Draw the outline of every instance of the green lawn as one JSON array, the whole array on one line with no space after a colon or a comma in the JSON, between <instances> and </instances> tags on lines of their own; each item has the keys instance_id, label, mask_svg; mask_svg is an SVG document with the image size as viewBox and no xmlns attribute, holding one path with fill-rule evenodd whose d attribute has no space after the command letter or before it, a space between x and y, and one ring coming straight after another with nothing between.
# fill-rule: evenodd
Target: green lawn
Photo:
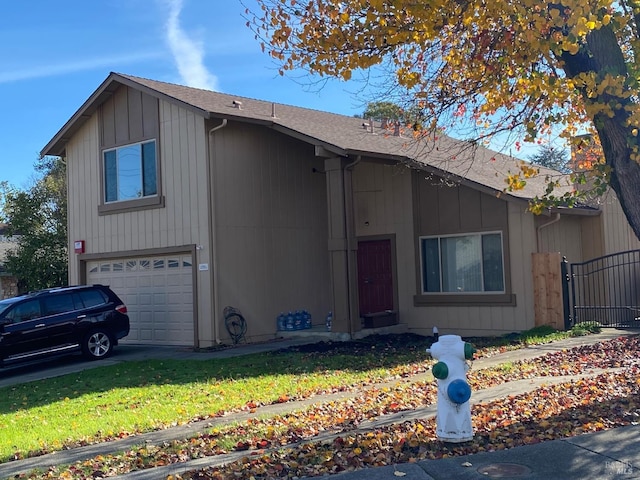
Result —
<instances>
[{"instance_id":1,"label":"green lawn","mask_svg":"<svg viewBox=\"0 0 640 480\"><path fill-rule=\"evenodd\" d=\"M372 336L357 342L335 343L328 348L302 347L277 352L222 359L196 361L154 360L93 368L83 372L0 389L0 462L31 456L80 445L99 442L210 417L232 410L286 401L325 392L331 392L427 370L429 365L425 350L431 343L430 338L413 335ZM541 342L569 334L550 331L536 332L532 335L527 333L517 338L496 339L492 342L483 342L483 348L506 344L516 348L532 341Z\"/></svg>"},{"instance_id":2,"label":"green lawn","mask_svg":"<svg viewBox=\"0 0 640 480\"><path fill-rule=\"evenodd\" d=\"M80 444L97 442L217 415L222 412L250 405L268 404L385 379L415 362L424 362L427 357L425 351L427 344L388 349L376 343L361 342L362 348L337 354L307 353L296 351L267 353L234 358L197 361L153 360L93 368L83 372L0 389L0 461L30 456Z\"/></svg>"}]
</instances>

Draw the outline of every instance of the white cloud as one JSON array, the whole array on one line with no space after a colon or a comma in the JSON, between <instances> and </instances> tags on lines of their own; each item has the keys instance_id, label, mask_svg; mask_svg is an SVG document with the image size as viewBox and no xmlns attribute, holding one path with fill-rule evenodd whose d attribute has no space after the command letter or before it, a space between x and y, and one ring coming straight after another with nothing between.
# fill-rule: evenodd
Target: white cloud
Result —
<instances>
[{"instance_id":1,"label":"white cloud","mask_svg":"<svg viewBox=\"0 0 640 480\"><path fill-rule=\"evenodd\" d=\"M182 80L187 85L193 87L211 90L218 90L218 81L216 76L208 71L204 63L204 49L202 41L191 38L180 26L179 18L183 4L182 0L168 0L167 4L169 7L169 17L167 21L167 40Z\"/></svg>"}]
</instances>

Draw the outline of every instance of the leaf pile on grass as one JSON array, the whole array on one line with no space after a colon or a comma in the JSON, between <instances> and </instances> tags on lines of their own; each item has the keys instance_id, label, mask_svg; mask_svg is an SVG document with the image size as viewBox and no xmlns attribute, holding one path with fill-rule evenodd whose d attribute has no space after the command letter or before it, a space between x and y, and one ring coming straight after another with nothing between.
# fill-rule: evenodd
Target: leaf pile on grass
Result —
<instances>
[{"instance_id":1,"label":"leaf pile on grass","mask_svg":"<svg viewBox=\"0 0 640 480\"><path fill-rule=\"evenodd\" d=\"M638 369L634 368L622 373L601 375L595 378L541 388L529 393L474 406L473 419L477 432L472 441L453 446L439 441L435 434L435 423L433 419L407 422L365 433L341 436L328 443L306 443L296 448L254 455L224 466L182 473L178 478L185 480L271 478L295 479L304 476L319 476L364 468L409 463L427 459L436 459L509 448L637 423L640 417Z\"/></svg>"},{"instance_id":2,"label":"leaf pile on grass","mask_svg":"<svg viewBox=\"0 0 640 480\"><path fill-rule=\"evenodd\" d=\"M3 389L0 399L0 461L25 458L70 448L107 441L240 411L250 411L260 406L302 399L329 393L352 391L364 386L427 372L431 366L425 351L432 343L432 338L411 334L396 335L375 335L351 342L322 342L269 353L208 361L188 361L156 360L121 364Z\"/></svg>"},{"instance_id":3,"label":"leaf pile on grass","mask_svg":"<svg viewBox=\"0 0 640 480\"><path fill-rule=\"evenodd\" d=\"M590 345L584 345L534 358L530 360L521 360L480 370L471 370L468 375L469 382L473 390L484 389L510 381L538 377L553 376L577 375L593 370L636 366L640 366L640 336L622 337Z\"/></svg>"},{"instance_id":4,"label":"leaf pile on grass","mask_svg":"<svg viewBox=\"0 0 640 480\"><path fill-rule=\"evenodd\" d=\"M260 419L253 418L242 424L220 428L187 440L133 450L125 453L101 458L99 462L82 462L67 469L54 468L48 474L64 474L73 479L95 478L98 473L122 474L132 470L182 462L189 459L247 450L253 453L243 461L218 469L190 473L182 478L247 478L266 475L275 478L293 478L300 475L332 473L346 469L389 464L443 456L499 449L628 424L638 420L638 356L640 341L638 337L622 338L545 355L529 362L516 362L500 377L486 374L486 369L471 373L482 378L471 381L483 389L500 381L519 380L518 371L523 368L527 378L538 372L536 376L573 374L597 368L622 367L623 371L555 386L542 387L530 393L475 406L473 412L477 435L473 442L452 450L434 438L433 421L415 422L376 430L374 446L367 439L369 434L354 433L362 422L386 414L423 407L435 401L435 385L431 382L400 382L393 387L369 388L354 398L312 406L302 411ZM317 442L286 452L272 452L265 456L260 452L300 442L311 442L319 435L340 435L340 449L334 452L336 445ZM575 365L568 371L564 365Z\"/></svg>"}]
</instances>

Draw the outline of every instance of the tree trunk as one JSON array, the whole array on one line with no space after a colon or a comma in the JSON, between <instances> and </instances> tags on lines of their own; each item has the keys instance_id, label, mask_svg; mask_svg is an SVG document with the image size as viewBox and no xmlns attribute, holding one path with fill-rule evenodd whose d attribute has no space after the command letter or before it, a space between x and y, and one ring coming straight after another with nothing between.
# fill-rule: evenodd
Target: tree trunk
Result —
<instances>
[{"instance_id":1,"label":"tree trunk","mask_svg":"<svg viewBox=\"0 0 640 480\"><path fill-rule=\"evenodd\" d=\"M628 221L636 236L640 240L640 164L630 159L630 150L627 145L626 128L618 123L615 117L611 119L605 119L596 126L605 155L606 162L611 168L611 175L610 184L617 196Z\"/></svg>"},{"instance_id":2,"label":"tree trunk","mask_svg":"<svg viewBox=\"0 0 640 480\"><path fill-rule=\"evenodd\" d=\"M605 91L595 98L591 98L583 91L585 102L598 104L619 105L614 111L613 117L603 114L597 114L593 119L594 125L599 135L606 163L611 167L611 177L609 183L617 195L624 213L637 238L640 238L640 164L631 159L630 139L636 140L632 133L633 126L629 126L629 112L624 108L632 103L629 98L615 97ZM614 32L608 27L604 26L598 30L594 30L587 35L587 41L576 55L572 55L565 51L561 56L564 70L569 78L574 78L581 73L595 73L597 78L603 78L606 74L628 76L628 72L622 51Z\"/></svg>"}]
</instances>

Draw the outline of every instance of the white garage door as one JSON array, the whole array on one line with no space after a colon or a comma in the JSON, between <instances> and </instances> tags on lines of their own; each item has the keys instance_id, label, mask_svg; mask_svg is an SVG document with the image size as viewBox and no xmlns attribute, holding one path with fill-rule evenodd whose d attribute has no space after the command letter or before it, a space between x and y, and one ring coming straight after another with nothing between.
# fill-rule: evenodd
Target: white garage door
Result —
<instances>
[{"instance_id":1,"label":"white garage door","mask_svg":"<svg viewBox=\"0 0 640 480\"><path fill-rule=\"evenodd\" d=\"M168 345L194 345L193 285L192 260L190 255L164 256L114 259L87 262L87 284L107 284L123 301L127 307L131 326L130 334L120 342L125 343L134 343Z\"/></svg>"}]
</instances>

